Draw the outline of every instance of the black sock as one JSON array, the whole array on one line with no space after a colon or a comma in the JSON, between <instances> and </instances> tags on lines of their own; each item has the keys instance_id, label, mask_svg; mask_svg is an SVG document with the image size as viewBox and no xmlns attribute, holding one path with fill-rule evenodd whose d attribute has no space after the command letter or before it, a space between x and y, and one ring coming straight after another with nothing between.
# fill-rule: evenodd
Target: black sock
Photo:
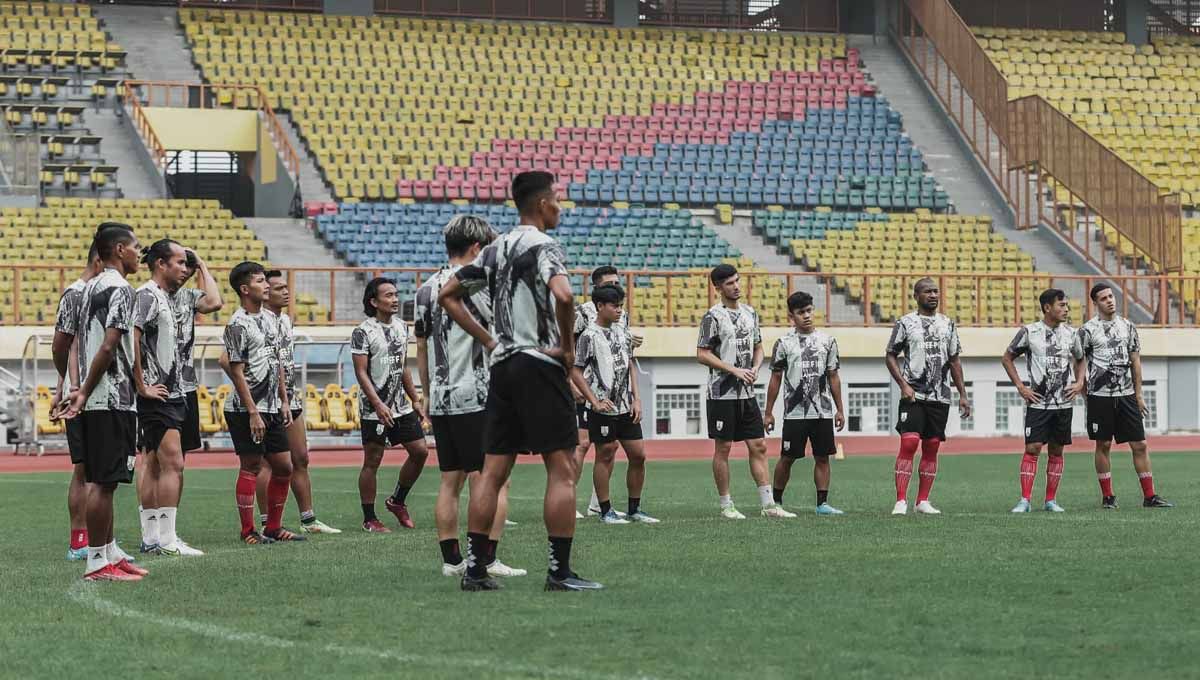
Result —
<instances>
[{"instance_id":1,"label":"black sock","mask_svg":"<svg viewBox=\"0 0 1200 680\"><path fill-rule=\"evenodd\" d=\"M636 514L639 510L640 506L640 498L630 497L628 501L628 515L632 516Z\"/></svg>"},{"instance_id":2,"label":"black sock","mask_svg":"<svg viewBox=\"0 0 1200 680\"><path fill-rule=\"evenodd\" d=\"M373 503L363 503L361 505L364 519L364 523L372 521L378 520Z\"/></svg>"},{"instance_id":3,"label":"black sock","mask_svg":"<svg viewBox=\"0 0 1200 680\"><path fill-rule=\"evenodd\" d=\"M559 537L549 536L550 549L549 572L557 578L566 578L571 575L570 564L569 564L572 541L572 537Z\"/></svg>"},{"instance_id":4,"label":"black sock","mask_svg":"<svg viewBox=\"0 0 1200 680\"><path fill-rule=\"evenodd\" d=\"M458 539L447 539L439 541L439 543L444 563L457 566L462 563L463 559L461 553Z\"/></svg>"},{"instance_id":5,"label":"black sock","mask_svg":"<svg viewBox=\"0 0 1200 680\"><path fill-rule=\"evenodd\" d=\"M819 506L827 503L829 491L827 490L817 489L817 505Z\"/></svg>"},{"instance_id":6,"label":"black sock","mask_svg":"<svg viewBox=\"0 0 1200 680\"><path fill-rule=\"evenodd\" d=\"M392 495L392 500L397 504L404 505L406 501L406 498L411 488L410 486L406 486L398 482Z\"/></svg>"},{"instance_id":7,"label":"black sock","mask_svg":"<svg viewBox=\"0 0 1200 680\"><path fill-rule=\"evenodd\" d=\"M776 504L782 504L783 501L784 489L778 488L773 488L773 499Z\"/></svg>"},{"instance_id":8,"label":"black sock","mask_svg":"<svg viewBox=\"0 0 1200 680\"><path fill-rule=\"evenodd\" d=\"M487 565L490 565L496 561L496 553L498 544L498 540L493 540L489 538L487 541Z\"/></svg>"},{"instance_id":9,"label":"black sock","mask_svg":"<svg viewBox=\"0 0 1200 680\"><path fill-rule=\"evenodd\" d=\"M611 500L599 501L600 511L600 515L603 516L607 514L611 509Z\"/></svg>"},{"instance_id":10,"label":"black sock","mask_svg":"<svg viewBox=\"0 0 1200 680\"><path fill-rule=\"evenodd\" d=\"M470 577L479 579L487 577L486 568L488 564L487 556L489 539L486 534L469 532L467 535L469 556L467 573Z\"/></svg>"}]
</instances>

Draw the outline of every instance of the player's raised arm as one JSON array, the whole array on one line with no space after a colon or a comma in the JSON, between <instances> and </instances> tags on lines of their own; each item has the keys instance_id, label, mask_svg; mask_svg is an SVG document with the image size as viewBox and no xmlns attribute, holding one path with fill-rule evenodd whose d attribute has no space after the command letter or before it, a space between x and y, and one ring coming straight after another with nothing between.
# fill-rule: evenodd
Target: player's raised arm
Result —
<instances>
[{"instance_id":1,"label":"player's raised arm","mask_svg":"<svg viewBox=\"0 0 1200 680\"><path fill-rule=\"evenodd\" d=\"M197 288L204 294L196 301L195 308L197 313L204 314L211 314L223 308L223 300L220 293L220 289L214 277L209 270L205 261L194 251L188 251L194 259L197 273Z\"/></svg>"},{"instance_id":2,"label":"player's raised arm","mask_svg":"<svg viewBox=\"0 0 1200 680\"><path fill-rule=\"evenodd\" d=\"M464 281L471 281L473 284L484 280L485 274L481 268L474 265L468 265L461 268L442 288L438 295L438 302L457 325L479 342L490 352L496 348L496 340L470 313L463 302L463 298L472 293L471 284L464 285Z\"/></svg>"}]
</instances>

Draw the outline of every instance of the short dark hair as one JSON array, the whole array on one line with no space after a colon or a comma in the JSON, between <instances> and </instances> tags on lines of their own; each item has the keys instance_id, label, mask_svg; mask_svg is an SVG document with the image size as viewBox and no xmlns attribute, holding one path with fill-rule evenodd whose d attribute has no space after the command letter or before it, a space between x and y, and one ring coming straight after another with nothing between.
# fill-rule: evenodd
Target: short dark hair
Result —
<instances>
[{"instance_id":1,"label":"short dark hair","mask_svg":"<svg viewBox=\"0 0 1200 680\"><path fill-rule=\"evenodd\" d=\"M591 275L591 281L593 285L598 285L604 277L614 275L620 275L616 267L611 265L603 265L594 269Z\"/></svg>"},{"instance_id":2,"label":"short dark hair","mask_svg":"<svg viewBox=\"0 0 1200 680\"><path fill-rule=\"evenodd\" d=\"M447 254L451 257L459 257L465 254L475 244L485 247L495 240L496 234L487 221L475 215L456 215L449 221L443 230Z\"/></svg>"},{"instance_id":3,"label":"short dark hair","mask_svg":"<svg viewBox=\"0 0 1200 680\"><path fill-rule=\"evenodd\" d=\"M625 298L625 292L621 286L609 283L597 286L592 289L591 297L594 304L598 305L603 304L614 304L622 302Z\"/></svg>"},{"instance_id":4,"label":"short dark hair","mask_svg":"<svg viewBox=\"0 0 1200 680\"><path fill-rule=\"evenodd\" d=\"M265 278L269 279L279 277L284 277L283 271L276 269L264 271Z\"/></svg>"},{"instance_id":5,"label":"short dark hair","mask_svg":"<svg viewBox=\"0 0 1200 680\"><path fill-rule=\"evenodd\" d=\"M130 226L124 223L112 221L106 221L98 225L95 236L98 236L103 231L107 229L114 228L123 229L133 234L133 228Z\"/></svg>"},{"instance_id":6,"label":"short dark hair","mask_svg":"<svg viewBox=\"0 0 1200 680\"><path fill-rule=\"evenodd\" d=\"M159 260L166 260L171 257L171 245L180 245L172 239L160 239L147 248L143 255L142 260L152 271Z\"/></svg>"},{"instance_id":7,"label":"short dark hair","mask_svg":"<svg viewBox=\"0 0 1200 680\"><path fill-rule=\"evenodd\" d=\"M535 202L547 192L553 191L555 179L554 175L548 172L540 171L531 171L517 174L512 180L511 189L512 197L520 214L524 215L534 207Z\"/></svg>"},{"instance_id":8,"label":"short dark hair","mask_svg":"<svg viewBox=\"0 0 1200 680\"><path fill-rule=\"evenodd\" d=\"M265 268L259 263L251 261L243 261L234 267L230 273L230 283L235 293L240 297L241 295L241 286L248 284L255 275L261 274L265 274Z\"/></svg>"},{"instance_id":9,"label":"short dark hair","mask_svg":"<svg viewBox=\"0 0 1200 680\"><path fill-rule=\"evenodd\" d=\"M89 266L91 262L99 257L98 245L95 239L94 239L90 246L88 253L87 260Z\"/></svg>"},{"instance_id":10,"label":"short dark hair","mask_svg":"<svg viewBox=\"0 0 1200 680\"><path fill-rule=\"evenodd\" d=\"M1065 292L1059 289L1051 288L1044 291L1039 297L1039 302L1041 310L1044 312L1047 305L1052 305L1061 300L1067 299Z\"/></svg>"},{"instance_id":11,"label":"short dark hair","mask_svg":"<svg viewBox=\"0 0 1200 680\"><path fill-rule=\"evenodd\" d=\"M713 284L718 286L730 278L738 274L737 268L729 264L720 264L713 268L710 274L710 279Z\"/></svg>"},{"instance_id":12,"label":"short dark hair","mask_svg":"<svg viewBox=\"0 0 1200 680\"><path fill-rule=\"evenodd\" d=\"M362 302L365 317L372 318L376 316L376 307L370 303L377 298L379 289L382 285L389 284L396 288L396 280L385 277L377 277L369 281L364 290Z\"/></svg>"},{"instance_id":13,"label":"short dark hair","mask_svg":"<svg viewBox=\"0 0 1200 680\"><path fill-rule=\"evenodd\" d=\"M135 239L134 233L127 226L114 224L107 226L103 226L96 234L93 244L101 260L109 260L118 244L131 244Z\"/></svg>"},{"instance_id":14,"label":"short dark hair","mask_svg":"<svg viewBox=\"0 0 1200 680\"><path fill-rule=\"evenodd\" d=\"M1097 283L1090 290L1089 296L1093 302L1096 302L1098 295L1104 290L1113 288L1109 283Z\"/></svg>"},{"instance_id":15,"label":"short dark hair","mask_svg":"<svg viewBox=\"0 0 1200 680\"><path fill-rule=\"evenodd\" d=\"M800 291L790 295L787 300L787 306L789 313L797 312L809 306L813 305L813 299L812 295L806 292Z\"/></svg>"},{"instance_id":16,"label":"short dark hair","mask_svg":"<svg viewBox=\"0 0 1200 680\"><path fill-rule=\"evenodd\" d=\"M914 296L920 293L922 287L928 285L937 287L937 284L932 277L924 277L919 279L914 283L913 290Z\"/></svg>"}]
</instances>

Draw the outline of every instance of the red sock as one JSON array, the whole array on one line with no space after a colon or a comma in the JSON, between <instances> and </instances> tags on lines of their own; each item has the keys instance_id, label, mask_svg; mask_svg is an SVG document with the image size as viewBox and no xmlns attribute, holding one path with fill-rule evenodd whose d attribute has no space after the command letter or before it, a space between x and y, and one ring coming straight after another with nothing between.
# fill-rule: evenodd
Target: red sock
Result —
<instances>
[{"instance_id":1,"label":"red sock","mask_svg":"<svg viewBox=\"0 0 1200 680\"><path fill-rule=\"evenodd\" d=\"M257 477L256 473L240 469L235 488L235 496L241 524L241 531L243 536L255 531L254 510Z\"/></svg>"},{"instance_id":2,"label":"red sock","mask_svg":"<svg viewBox=\"0 0 1200 680\"><path fill-rule=\"evenodd\" d=\"M70 533L70 549L75 550L86 547L88 544L88 533L87 529L82 529L80 530L72 530Z\"/></svg>"},{"instance_id":3,"label":"red sock","mask_svg":"<svg viewBox=\"0 0 1200 680\"><path fill-rule=\"evenodd\" d=\"M1142 487L1144 496L1145 498L1149 498L1155 495L1152 471L1143 473L1138 473L1139 481Z\"/></svg>"},{"instance_id":4,"label":"red sock","mask_svg":"<svg viewBox=\"0 0 1200 680\"><path fill-rule=\"evenodd\" d=\"M1102 491L1102 496L1107 497L1114 496L1111 478L1111 472L1097 473L1098 480Z\"/></svg>"},{"instance_id":5,"label":"red sock","mask_svg":"<svg viewBox=\"0 0 1200 680\"><path fill-rule=\"evenodd\" d=\"M272 532L280 528L289 489L290 477L280 477L272 475L267 485L268 510L265 531Z\"/></svg>"},{"instance_id":6,"label":"red sock","mask_svg":"<svg viewBox=\"0 0 1200 680\"><path fill-rule=\"evenodd\" d=\"M919 484L917 502L927 501L937 473L938 451L940 447L940 439L926 439L921 441L922 454L919 466Z\"/></svg>"},{"instance_id":7,"label":"red sock","mask_svg":"<svg viewBox=\"0 0 1200 680\"><path fill-rule=\"evenodd\" d=\"M1063 472L1065 461L1064 456L1060 455L1049 455L1046 476L1047 477L1046 492L1045 498L1047 502L1055 500L1057 491Z\"/></svg>"},{"instance_id":8,"label":"red sock","mask_svg":"<svg viewBox=\"0 0 1200 680\"><path fill-rule=\"evenodd\" d=\"M912 474L914 456L920 441L919 436L915 433L903 433L901 437L901 444L894 469L897 501L906 500L909 481Z\"/></svg>"},{"instance_id":9,"label":"red sock","mask_svg":"<svg viewBox=\"0 0 1200 680\"><path fill-rule=\"evenodd\" d=\"M1021 498L1028 501L1030 499L1038 464L1038 456L1025 453L1022 458L1020 466L1020 478Z\"/></svg>"}]
</instances>

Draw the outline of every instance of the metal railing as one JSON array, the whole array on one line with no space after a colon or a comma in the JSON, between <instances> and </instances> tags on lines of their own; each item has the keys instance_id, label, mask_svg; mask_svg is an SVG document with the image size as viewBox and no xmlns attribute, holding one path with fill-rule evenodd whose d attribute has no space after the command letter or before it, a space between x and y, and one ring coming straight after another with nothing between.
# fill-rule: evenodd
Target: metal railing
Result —
<instances>
[{"instance_id":1,"label":"metal railing","mask_svg":"<svg viewBox=\"0 0 1200 680\"><path fill-rule=\"evenodd\" d=\"M160 171L164 168L166 152L145 115L144 107L166 107L212 109L257 109L277 151L282 155L287 172L298 181L301 160L273 109L269 98L260 86L253 84L227 83L188 83L126 80L124 84L126 106L136 127L147 145Z\"/></svg>"},{"instance_id":2,"label":"metal railing","mask_svg":"<svg viewBox=\"0 0 1200 680\"><path fill-rule=\"evenodd\" d=\"M191 7L283 11L314 12L321 13L324 9L324 0L173 0L167 4L176 5L181 8Z\"/></svg>"},{"instance_id":3,"label":"metal railing","mask_svg":"<svg viewBox=\"0 0 1200 680\"><path fill-rule=\"evenodd\" d=\"M645 25L737 29L769 29L778 30L836 32L840 30L840 0L796 0L777 2L770 0L740 0L733 2L722 0L663 0L654 8L642 6L640 24Z\"/></svg>"},{"instance_id":4,"label":"metal railing","mask_svg":"<svg viewBox=\"0 0 1200 680\"><path fill-rule=\"evenodd\" d=\"M912 308L911 288L918 279L929 275L940 284L943 309L963 326L1011 326L1040 317L1036 298L1046 287L1063 289L1086 318L1095 312L1087 294L1094 283L1106 282L1116 290L1121 313L1150 326L1194 326L1200 293L1200 276L1162 275L1089 276L1040 273L878 272L745 271L741 273L743 300L757 307L765 325L786 325L786 297L797 290L815 291L815 301L822 323L833 326L886 326ZM412 293L436 269L410 268L293 267L285 269L293 299L290 311L300 325L351 325L361 320L361 290L366 281L377 275L400 276L408 310ZM715 290L707 283L707 272L643 270L622 272L631 322L643 326L692 326L717 301ZM11 281L11 291L0 292L0 313L4 325L51 325L58 292L77 276L79 265L0 265L0 281ZM589 292L588 271L572 271L577 295L584 298ZM237 302L230 291L223 289L228 304L220 319L202 319L201 323L222 323ZM211 267L218 281L225 281L228 268ZM834 296L843 296L854 305L834 305ZM32 309L35 300L40 300L42 308ZM1135 301L1134 290L1144 291Z\"/></svg>"},{"instance_id":5,"label":"metal railing","mask_svg":"<svg viewBox=\"0 0 1200 680\"><path fill-rule=\"evenodd\" d=\"M974 25L1016 28L1039 28L1065 30L1103 31L1112 29L1115 18L1103 0L951 0L954 8L967 24Z\"/></svg>"},{"instance_id":6,"label":"metal railing","mask_svg":"<svg viewBox=\"0 0 1200 680\"><path fill-rule=\"evenodd\" d=\"M1181 261L1181 221L1179 196L1163 195L1155 185L1053 106L1036 96L1009 103L1007 82L948 0L902 0L893 26L895 39L935 93L1015 213L1018 228L1046 225L1057 230L1085 257L1108 273L1122 274L1125 270L1178 271ZM1064 219L1076 219L1075 203L1086 209L1083 231L1077 222L1064 223ZM1058 187L1068 191L1067 201L1057 201L1054 193ZM1150 309L1151 302L1138 300ZM1141 291L1130 292L1137 299Z\"/></svg>"},{"instance_id":7,"label":"metal railing","mask_svg":"<svg viewBox=\"0 0 1200 680\"><path fill-rule=\"evenodd\" d=\"M608 0L375 0L374 5L376 14L389 15L507 19L608 23L612 20L607 11Z\"/></svg>"}]
</instances>

